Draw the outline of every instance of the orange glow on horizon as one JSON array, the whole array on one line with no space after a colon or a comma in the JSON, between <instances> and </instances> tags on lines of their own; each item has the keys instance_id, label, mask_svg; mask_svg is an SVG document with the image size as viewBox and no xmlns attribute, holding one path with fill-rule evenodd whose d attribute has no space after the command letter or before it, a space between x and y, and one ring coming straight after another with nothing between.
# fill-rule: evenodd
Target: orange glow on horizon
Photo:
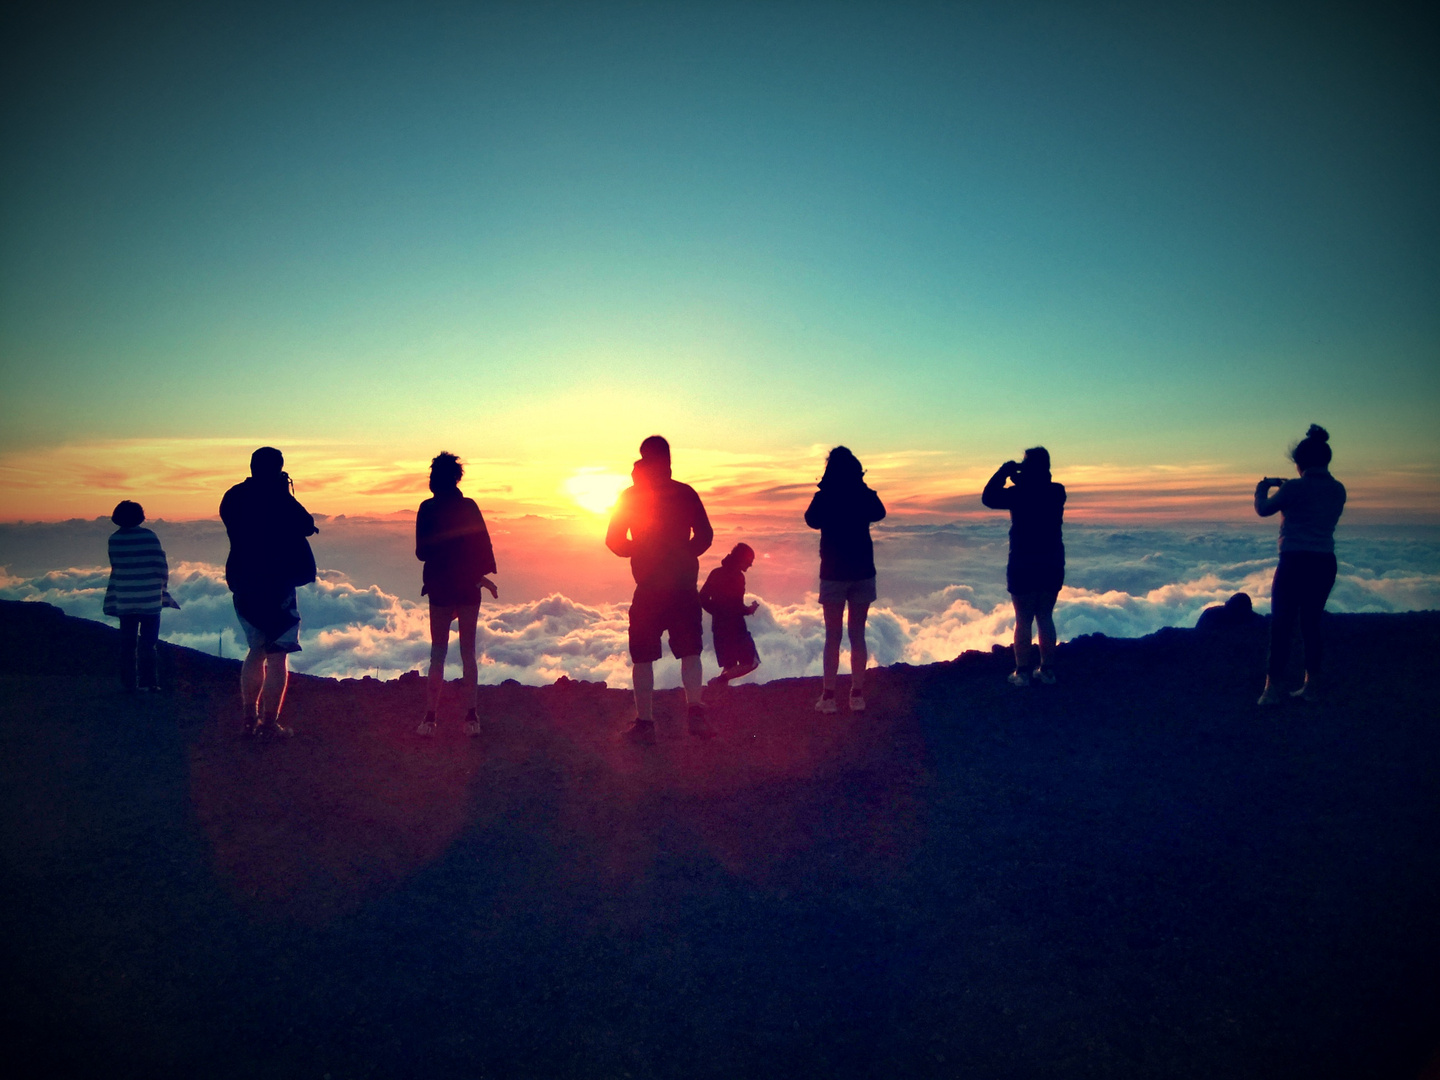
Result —
<instances>
[{"instance_id":1,"label":"orange glow on horizon","mask_svg":"<svg viewBox=\"0 0 1440 1080\"><path fill-rule=\"evenodd\" d=\"M0 521L48 521L105 517L121 498L142 502L151 521L215 518L222 492L248 475L249 452L266 440L282 448L300 500L314 513L368 518L412 513L426 496L429 454L417 447L386 447L315 441L218 438L212 439L112 440L0 454ZM1124 466L1105 463L1061 465L1054 475L1068 488L1067 521L1249 521L1256 474L1243 474L1231 465L1197 462L1175 465ZM492 521L530 517L548 519L558 531L590 532L628 483L629 456L612 463L580 466L562 461L461 456L467 467L462 487ZM792 455L741 454L676 446L676 477L697 488L715 524L769 531L797 528L823 466L824 447L800 448ZM893 521L928 522L989 519L998 516L980 505L979 493L990 473L952 455L928 451L866 455L867 481L881 493ZM1339 471L1351 494L1346 516L1373 522L1440 523L1440 477L1426 469Z\"/></svg>"}]
</instances>

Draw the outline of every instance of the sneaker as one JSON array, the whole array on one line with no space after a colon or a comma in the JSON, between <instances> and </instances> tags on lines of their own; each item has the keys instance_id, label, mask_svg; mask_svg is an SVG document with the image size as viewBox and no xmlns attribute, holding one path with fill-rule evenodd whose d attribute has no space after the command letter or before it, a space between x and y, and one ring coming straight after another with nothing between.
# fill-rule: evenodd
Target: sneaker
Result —
<instances>
[{"instance_id":1,"label":"sneaker","mask_svg":"<svg viewBox=\"0 0 1440 1080\"><path fill-rule=\"evenodd\" d=\"M864 712L866 708L866 701L862 693L858 693L852 690L849 696L849 709L853 712Z\"/></svg>"},{"instance_id":2,"label":"sneaker","mask_svg":"<svg viewBox=\"0 0 1440 1080\"><path fill-rule=\"evenodd\" d=\"M432 712L427 712L422 720L415 730L417 735L426 737L434 735L437 729L436 713Z\"/></svg>"},{"instance_id":3,"label":"sneaker","mask_svg":"<svg viewBox=\"0 0 1440 1080\"><path fill-rule=\"evenodd\" d=\"M278 739L287 739L294 736L294 730L280 723L277 717L269 716L262 719L257 726L256 732L257 736L261 736Z\"/></svg>"},{"instance_id":4,"label":"sneaker","mask_svg":"<svg viewBox=\"0 0 1440 1080\"><path fill-rule=\"evenodd\" d=\"M1287 695L1277 687L1267 681L1264 691L1257 701L1258 706L1272 706L1281 704L1285 702Z\"/></svg>"},{"instance_id":5,"label":"sneaker","mask_svg":"<svg viewBox=\"0 0 1440 1080\"><path fill-rule=\"evenodd\" d=\"M1007 682L1013 686L1018 687L1027 687L1030 683L1030 678L1028 673L1017 670L1011 673L1007 678Z\"/></svg>"},{"instance_id":6,"label":"sneaker","mask_svg":"<svg viewBox=\"0 0 1440 1080\"><path fill-rule=\"evenodd\" d=\"M469 709L464 720L463 729L468 736L478 736L483 734L483 727L481 722L478 717L475 709Z\"/></svg>"},{"instance_id":7,"label":"sneaker","mask_svg":"<svg viewBox=\"0 0 1440 1080\"><path fill-rule=\"evenodd\" d=\"M1044 685L1055 685L1056 681L1056 677L1052 670L1041 667L1034 670L1033 674L1033 678Z\"/></svg>"},{"instance_id":8,"label":"sneaker","mask_svg":"<svg viewBox=\"0 0 1440 1080\"><path fill-rule=\"evenodd\" d=\"M814 709L820 713L829 714L833 714L838 712L838 705L833 692L825 692L815 703Z\"/></svg>"},{"instance_id":9,"label":"sneaker","mask_svg":"<svg viewBox=\"0 0 1440 1080\"><path fill-rule=\"evenodd\" d=\"M261 725L258 717L251 715L247 716L242 713L241 724L241 731L242 737L255 737L261 733Z\"/></svg>"},{"instance_id":10,"label":"sneaker","mask_svg":"<svg viewBox=\"0 0 1440 1080\"><path fill-rule=\"evenodd\" d=\"M622 733L621 740L634 745L654 745L656 741L655 727L653 721L641 720L637 718L629 729Z\"/></svg>"},{"instance_id":11,"label":"sneaker","mask_svg":"<svg viewBox=\"0 0 1440 1080\"><path fill-rule=\"evenodd\" d=\"M1289 697L1293 700L1304 703L1312 703L1316 701L1318 696L1314 685L1308 678L1301 687L1289 693Z\"/></svg>"},{"instance_id":12,"label":"sneaker","mask_svg":"<svg viewBox=\"0 0 1440 1080\"><path fill-rule=\"evenodd\" d=\"M704 739L710 739L715 737L715 731L708 724L705 707L701 704L693 704L688 707L687 716L689 733L694 737Z\"/></svg>"}]
</instances>

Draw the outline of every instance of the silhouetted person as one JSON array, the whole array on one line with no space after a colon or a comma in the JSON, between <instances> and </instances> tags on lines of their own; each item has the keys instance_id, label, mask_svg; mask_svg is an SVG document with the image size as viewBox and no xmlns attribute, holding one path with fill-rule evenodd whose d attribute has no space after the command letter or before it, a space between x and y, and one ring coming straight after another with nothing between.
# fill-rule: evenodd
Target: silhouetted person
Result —
<instances>
[{"instance_id":1,"label":"silhouetted person","mask_svg":"<svg viewBox=\"0 0 1440 1080\"><path fill-rule=\"evenodd\" d=\"M1262 518L1280 512L1279 558L1272 585L1272 620L1266 683L1258 704L1273 705L1285 700L1279 684L1285 670L1297 621L1303 641L1305 669L1304 684L1290 696L1307 701L1314 698L1323 655L1321 618L1337 572L1333 534L1346 502L1346 488L1327 471L1332 455L1326 430L1312 423L1306 435L1289 453L1299 475L1294 479L1264 478L1255 487L1255 509ZM1271 496L1270 488L1280 488Z\"/></svg>"},{"instance_id":2,"label":"silhouetted person","mask_svg":"<svg viewBox=\"0 0 1440 1080\"><path fill-rule=\"evenodd\" d=\"M1063 486L1051 480L1049 453L1044 447L1027 448L1021 462L1006 461L983 488L982 503L989 508L1009 510L1011 518L1010 545L1006 578L1016 617L1014 640L1015 669L1007 680L1019 687L1030 685L1032 648L1031 631L1032 621L1039 628L1040 662L1033 676L1046 685L1055 683L1053 667L1057 636L1052 614L1064 579L1065 556L1062 535L1062 522L1066 493Z\"/></svg>"},{"instance_id":3,"label":"silhouetted person","mask_svg":"<svg viewBox=\"0 0 1440 1080\"><path fill-rule=\"evenodd\" d=\"M262 446L251 455L251 477L227 491L219 508L231 545L225 568L227 583L233 594L236 613L249 648L241 672L242 713L247 734L286 737L294 732L279 721L288 680L288 653L300 651L297 588L316 580L316 564L307 538L319 532L312 517L293 495L280 450Z\"/></svg>"},{"instance_id":4,"label":"silhouetted person","mask_svg":"<svg viewBox=\"0 0 1440 1080\"><path fill-rule=\"evenodd\" d=\"M824 714L838 711L835 694L839 662L840 641L847 605L849 609L848 630L851 661L850 710L856 712L865 710L864 686L868 655L864 631L869 607L877 597L875 563L869 525L885 518L886 510L877 494L863 482L864 470L857 458L843 445L830 450L822 477L803 518L809 527L820 531L820 598L825 626L822 693L814 708Z\"/></svg>"},{"instance_id":5,"label":"silhouetted person","mask_svg":"<svg viewBox=\"0 0 1440 1080\"><path fill-rule=\"evenodd\" d=\"M416 733L424 736L433 735L443 685L450 624L458 621L458 637L468 708L463 727L468 735L479 735L482 729L477 714L477 686L476 633L483 588L498 599L498 589L486 575L497 572L492 546L482 514L474 501L462 495L457 484L463 476L463 466L455 455L443 451L432 460L429 487L434 496L420 504L416 519L416 557L424 562L422 595L429 596L431 651L427 685L427 708Z\"/></svg>"},{"instance_id":6,"label":"silhouetted person","mask_svg":"<svg viewBox=\"0 0 1440 1080\"><path fill-rule=\"evenodd\" d=\"M713 542L713 531L700 498L692 488L671 478L670 444L658 434L643 440L632 474L633 486L621 493L607 531L606 544L617 556L629 558L636 587L629 614L629 649L632 661L637 720L624 736L631 742L647 744L655 741L653 714L654 661L662 657L661 636L667 633L671 652L680 661L691 735L705 739L712 736L701 699L703 634L701 608L697 590L700 557Z\"/></svg>"},{"instance_id":7,"label":"silhouetted person","mask_svg":"<svg viewBox=\"0 0 1440 1080\"><path fill-rule=\"evenodd\" d=\"M137 690L137 638L138 642L138 689L142 691L160 690L157 677L156 656L162 607L179 607L167 593L168 565L166 555L155 532L141 526L145 519L143 508L133 501L123 500L114 508L111 521L118 527L107 542L111 572L103 604L104 614L118 617L120 626L119 669L122 687L128 692Z\"/></svg>"},{"instance_id":8,"label":"silhouetted person","mask_svg":"<svg viewBox=\"0 0 1440 1080\"><path fill-rule=\"evenodd\" d=\"M1238 592L1227 599L1223 605L1210 606L1203 610L1197 621L1196 628L1203 631L1222 631L1262 625L1266 622L1264 617L1254 612L1250 596L1243 592Z\"/></svg>"},{"instance_id":9,"label":"silhouetted person","mask_svg":"<svg viewBox=\"0 0 1440 1080\"><path fill-rule=\"evenodd\" d=\"M721 673L711 680L711 685L723 686L754 671L761 664L755 644L744 619L758 610L758 601L745 604L746 587L745 573L753 564L756 555L750 545L739 543L708 576L699 594L701 606L712 615L712 637Z\"/></svg>"}]
</instances>

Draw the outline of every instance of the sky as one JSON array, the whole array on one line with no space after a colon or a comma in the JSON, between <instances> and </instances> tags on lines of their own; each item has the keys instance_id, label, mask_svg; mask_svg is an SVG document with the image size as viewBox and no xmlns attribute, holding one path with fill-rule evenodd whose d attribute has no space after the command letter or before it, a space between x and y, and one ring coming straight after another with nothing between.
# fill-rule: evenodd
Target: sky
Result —
<instances>
[{"instance_id":1,"label":"sky","mask_svg":"<svg viewBox=\"0 0 1440 1080\"><path fill-rule=\"evenodd\" d=\"M127 496L169 521L209 517L258 444L282 447L302 502L325 515L413 513L433 453L452 449L471 465L464 487L495 521L536 516L588 537L603 523L603 494L627 475L641 437L660 431L676 446L675 474L700 488L715 516L779 528L799 514L829 445L851 445L899 519L937 525L979 515L978 490L996 466L1038 442L1050 448L1074 521L1242 520L1256 478L1286 473L1285 450L1315 421L1328 427L1356 521L1440 523L1440 233L1436 34L1418 6L1029 4L363 4L34 6L8 24L0 68L0 521L97 518Z\"/></svg>"}]
</instances>

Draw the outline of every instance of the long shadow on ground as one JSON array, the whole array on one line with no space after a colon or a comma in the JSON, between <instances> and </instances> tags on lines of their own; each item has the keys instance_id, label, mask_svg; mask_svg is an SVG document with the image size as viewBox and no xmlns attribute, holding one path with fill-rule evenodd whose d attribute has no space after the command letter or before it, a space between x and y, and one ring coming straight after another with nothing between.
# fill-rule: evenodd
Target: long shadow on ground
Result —
<instances>
[{"instance_id":1,"label":"long shadow on ground","mask_svg":"<svg viewBox=\"0 0 1440 1080\"><path fill-rule=\"evenodd\" d=\"M286 745L252 745L236 735L234 663L167 648L167 694L124 698L107 674L114 632L34 604L0 608L0 847L9 1047L39 1075L422 1076L1417 1077L1440 1037L1440 733L1423 678L1392 658L1435 655L1440 615L1336 616L1328 622L1336 678L1323 703L1262 713L1254 705L1263 639L1170 630L1136 642L1086 638L1062 647L1061 685L1018 692L1003 683L1004 658L970 654L951 664L879 671L867 714L815 715L813 679L735 689L714 705L720 740L687 742L674 711L653 751L617 746L628 695L588 684L484 688L485 737L414 738L420 683L295 679L290 709L301 735Z\"/></svg>"}]
</instances>

